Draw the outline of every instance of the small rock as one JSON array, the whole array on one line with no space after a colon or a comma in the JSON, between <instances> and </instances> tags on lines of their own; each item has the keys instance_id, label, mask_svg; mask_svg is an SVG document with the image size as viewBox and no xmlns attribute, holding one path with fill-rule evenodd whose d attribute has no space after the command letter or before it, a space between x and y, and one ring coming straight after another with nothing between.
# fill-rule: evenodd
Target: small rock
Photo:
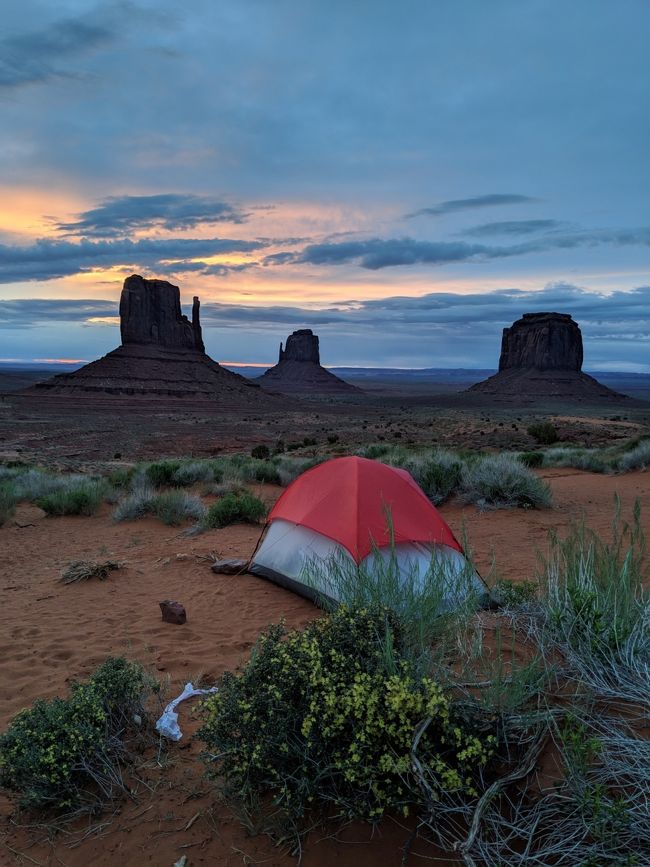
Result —
<instances>
[{"instance_id":1,"label":"small rock","mask_svg":"<svg viewBox=\"0 0 650 867\"><path fill-rule=\"evenodd\" d=\"M176 554L176 560L179 561L185 561L189 559L189 555L184 553L180 553Z\"/></svg>"},{"instance_id":2,"label":"small rock","mask_svg":"<svg viewBox=\"0 0 650 867\"><path fill-rule=\"evenodd\" d=\"M179 625L186 623L186 612L184 606L179 602L168 600L159 603L162 613L162 621Z\"/></svg>"},{"instance_id":3,"label":"small rock","mask_svg":"<svg viewBox=\"0 0 650 867\"><path fill-rule=\"evenodd\" d=\"M248 561L241 559L232 558L228 559L222 559L215 562L211 568L214 573L221 574L227 574L231 575L236 574L240 574L246 571L248 566Z\"/></svg>"}]
</instances>

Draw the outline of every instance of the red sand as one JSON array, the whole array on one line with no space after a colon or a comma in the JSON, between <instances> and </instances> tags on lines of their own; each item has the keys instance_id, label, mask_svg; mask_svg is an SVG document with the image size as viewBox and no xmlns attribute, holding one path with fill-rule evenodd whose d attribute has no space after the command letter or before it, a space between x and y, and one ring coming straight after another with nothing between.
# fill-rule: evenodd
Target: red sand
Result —
<instances>
[{"instance_id":1,"label":"red sand","mask_svg":"<svg viewBox=\"0 0 650 867\"><path fill-rule=\"evenodd\" d=\"M300 626L318 613L309 602L249 574L237 577L213 575L207 562L193 555L250 556L261 528L239 525L189 539L151 519L114 525L108 511L94 518L46 518L34 507L22 506L9 524L0 529L0 581L5 625L0 643L0 681L4 700L0 709L0 727L4 729L14 714L37 698L65 694L69 679L85 677L110 654L121 654L141 661L161 678L170 678L169 696L177 695L185 682L203 674L215 679L244 659L261 629L284 616L289 626ZM91 823L78 823L49 843L47 829L18 829L11 824L12 805L0 799L0 864L139 867L143 865L172 865L185 853L188 867L263 863L269 867L285 867L296 862L261 836L251 838L226 808L217 802L197 760L199 744L190 744L188 736L197 728L188 702L180 706L179 721L187 737L172 747L162 769L157 767L155 754L142 775L150 788L139 784L134 800L121 802ZM457 536L464 521L481 572L488 573L493 551L502 577L523 580L534 576L537 549L545 549L547 528L554 527L562 533L583 512L590 526L606 534L612 521L614 492L620 494L624 516L629 516L635 497L641 500L646 528L650 530L650 472L607 477L573 470L550 470L542 474L551 481L557 508L549 511L515 510L479 513L472 507L447 506L440 509ZM332 839L309 841L303 860L304 867L398 865L408 830L386 822L379 832L357 825L340 835L345 845ZM63 568L73 559L110 557L128 564L106 580L66 586L56 582ZM186 605L189 620L183 627L162 623L158 602L168 597ZM263 489L269 503L281 492L278 488ZM415 845L411 863L424 863L414 854L427 852Z\"/></svg>"}]
</instances>

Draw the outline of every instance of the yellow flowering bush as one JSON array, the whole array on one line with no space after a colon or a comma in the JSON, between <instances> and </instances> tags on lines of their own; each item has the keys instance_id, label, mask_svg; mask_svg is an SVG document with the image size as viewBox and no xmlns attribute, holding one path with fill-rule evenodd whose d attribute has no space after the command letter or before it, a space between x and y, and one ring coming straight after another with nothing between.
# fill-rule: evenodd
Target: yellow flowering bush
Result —
<instances>
[{"instance_id":1,"label":"yellow flowering bush","mask_svg":"<svg viewBox=\"0 0 650 867\"><path fill-rule=\"evenodd\" d=\"M383 611L341 609L308 625L303 631L286 632L282 625L270 627L259 639L248 664L237 672L224 674L220 690L202 703L203 724L198 736L208 745L204 757L225 784L226 794L255 809L267 796L292 820L300 820L309 811L320 810L343 817L379 821L387 810L397 810L406 815L419 799L419 789L411 771L411 750L416 728L425 719L431 720L418 746L418 759L426 764L437 789L474 795L474 776L492 754L492 737L480 738L458 719L451 697L432 678L417 679L410 664L399 657L400 627L395 617ZM386 642L397 652L389 655L396 665L387 665Z\"/></svg>"},{"instance_id":2,"label":"yellow flowering bush","mask_svg":"<svg viewBox=\"0 0 650 867\"><path fill-rule=\"evenodd\" d=\"M37 810L71 811L84 805L95 805L105 797L120 780L119 763L125 754L125 737L134 724L134 715L144 716L142 700L148 682L141 666L121 658L108 658L86 682L73 683L69 698L40 699L17 715L0 739L0 787L18 795L20 807Z\"/></svg>"}]
</instances>

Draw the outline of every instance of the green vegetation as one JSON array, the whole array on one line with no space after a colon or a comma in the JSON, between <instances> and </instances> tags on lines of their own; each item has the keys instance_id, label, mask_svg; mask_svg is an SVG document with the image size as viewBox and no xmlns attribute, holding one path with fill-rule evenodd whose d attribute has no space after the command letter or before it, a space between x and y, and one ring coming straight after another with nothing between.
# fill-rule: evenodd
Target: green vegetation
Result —
<instances>
[{"instance_id":1,"label":"green vegetation","mask_svg":"<svg viewBox=\"0 0 650 867\"><path fill-rule=\"evenodd\" d=\"M210 505L203 521L204 528L222 528L234 523L256 523L266 515L266 507L262 500L249 492L245 492L241 494L229 493Z\"/></svg>"},{"instance_id":2,"label":"green vegetation","mask_svg":"<svg viewBox=\"0 0 650 867\"><path fill-rule=\"evenodd\" d=\"M108 658L87 681L72 683L69 697L36 701L32 707L20 712L0 739L0 786L17 797L20 807L41 812L67 813L96 810L118 793L126 792L121 769L128 755L127 741L137 726L133 719L145 720L144 701L149 683L141 667L122 658Z\"/></svg>"},{"instance_id":3,"label":"green vegetation","mask_svg":"<svg viewBox=\"0 0 650 867\"><path fill-rule=\"evenodd\" d=\"M257 459L263 460L267 460L270 456L270 451L267 445L262 444L256 446L251 449L251 457Z\"/></svg>"},{"instance_id":4,"label":"green vegetation","mask_svg":"<svg viewBox=\"0 0 650 867\"><path fill-rule=\"evenodd\" d=\"M536 440L539 444L546 445L550 445L558 441L559 437L557 429L552 423L547 421L548 422L541 422L530 425L527 429L527 433Z\"/></svg>"},{"instance_id":5,"label":"green vegetation","mask_svg":"<svg viewBox=\"0 0 650 867\"><path fill-rule=\"evenodd\" d=\"M461 483L462 495L466 502L473 502L480 508L509 508L513 507L532 508L551 508L552 498L549 486L521 462L517 457L505 454L482 457L480 460L464 465Z\"/></svg>"},{"instance_id":6,"label":"green vegetation","mask_svg":"<svg viewBox=\"0 0 650 867\"><path fill-rule=\"evenodd\" d=\"M15 486L9 481L3 481L0 475L0 527L5 523L14 515L17 499Z\"/></svg>"},{"instance_id":7,"label":"green vegetation","mask_svg":"<svg viewBox=\"0 0 650 867\"><path fill-rule=\"evenodd\" d=\"M67 484L37 499L35 504L45 511L48 516L79 515L90 516L96 513L106 498L108 491L106 483L102 480L85 480L80 481L72 480Z\"/></svg>"},{"instance_id":8,"label":"green vegetation","mask_svg":"<svg viewBox=\"0 0 650 867\"><path fill-rule=\"evenodd\" d=\"M113 514L113 518L116 522L138 519L149 515L153 515L166 524L172 526L177 526L188 520L202 520L205 514L205 508L199 497L174 489L158 493L145 484L141 484L129 497L122 500L118 505Z\"/></svg>"},{"instance_id":9,"label":"green vegetation","mask_svg":"<svg viewBox=\"0 0 650 867\"><path fill-rule=\"evenodd\" d=\"M428 721L419 738L419 755L432 771L431 785L436 793L445 791L470 797L476 796L476 771L487 763L493 751L494 735L476 730L457 710L451 697L431 677L418 679L405 661L394 672L385 669L383 647L391 643L399 658L400 624L389 611L360 609L353 611L343 608L309 625L302 631L286 632L282 625L270 628L259 639L248 664L236 674L225 673L219 692L203 702L203 726L198 736L207 744L206 759L214 775L224 780L226 794L251 812L260 812L264 798L270 795L274 806L290 823L302 822L311 814L327 811L340 819L360 818L377 823L389 809L407 815L418 797L418 784L413 777L411 755L414 733L423 720Z\"/></svg>"}]
</instances>

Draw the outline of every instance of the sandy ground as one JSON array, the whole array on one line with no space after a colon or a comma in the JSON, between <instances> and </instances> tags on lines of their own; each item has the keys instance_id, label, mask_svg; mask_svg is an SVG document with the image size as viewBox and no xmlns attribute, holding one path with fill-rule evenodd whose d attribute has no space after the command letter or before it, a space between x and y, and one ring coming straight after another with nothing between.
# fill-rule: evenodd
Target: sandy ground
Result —
<instances>
[{"instance_id":1,"label":"sandy ground","mask_svg":"<svg viewBox=\"0 0 650 867\"><path fill-rule=\"evenodd\" d=\"M203 676L213 679L245 659L261 628L284 617L290 626L301 626L318 613L309 602L253 576L215 576L203 556L215 552L222 556L250 556L261 528L240 525L188 538L151 519L113 525L109 510L93 518L47 518L35 507L20 506L14 520L0 530L0 578L4 628L0 636L0 727L4 729L14 714L37 698L64 694L69 680L86 676L109 655L121 654L139 660L159 677L169 681L169 696L177 695L186 681ZM200 746L186 737L158 762L156 753L150 757L133 797L95 820L77 824L50 840L47 829L15 827L10 802L0 799L0 865L30 864L81 867L89 865L170 865L187 854L187 866L258 864L279 867L296 863L294 858L273 847L266 837L251 836L215 797L197 759ZM650 532L650 472L604 477L573 470L552 470L543 473L552 485L557 508L541 512L516 510L479 513L473 508L448 505L440 510L458 536L464 524L480 570L487 575L494 555L500 576L520 580L534 577L538 551L544 551L549 526L562 532L583 513L589 524L606 535L612 520L614 495L619 493L624 515L629 515L635 498L641 499L646 530ZM346 845L332 838L309 840L303 860L304 867L398 865L408 830L388 821L378 832L355 825L340 836ZM128 564L105 581L66 586L56 583L61 571L72 559L110 557ZM189 620L183 627L162 623L158 602L169 597L185 604ZM196 729L189 702L181 706L179 722L188 736ZM410 864L427 863L416 855L436 855L416 845ZM270 503L281 491L267 486L261 491Z\"/></svg>"}]
</instances>

